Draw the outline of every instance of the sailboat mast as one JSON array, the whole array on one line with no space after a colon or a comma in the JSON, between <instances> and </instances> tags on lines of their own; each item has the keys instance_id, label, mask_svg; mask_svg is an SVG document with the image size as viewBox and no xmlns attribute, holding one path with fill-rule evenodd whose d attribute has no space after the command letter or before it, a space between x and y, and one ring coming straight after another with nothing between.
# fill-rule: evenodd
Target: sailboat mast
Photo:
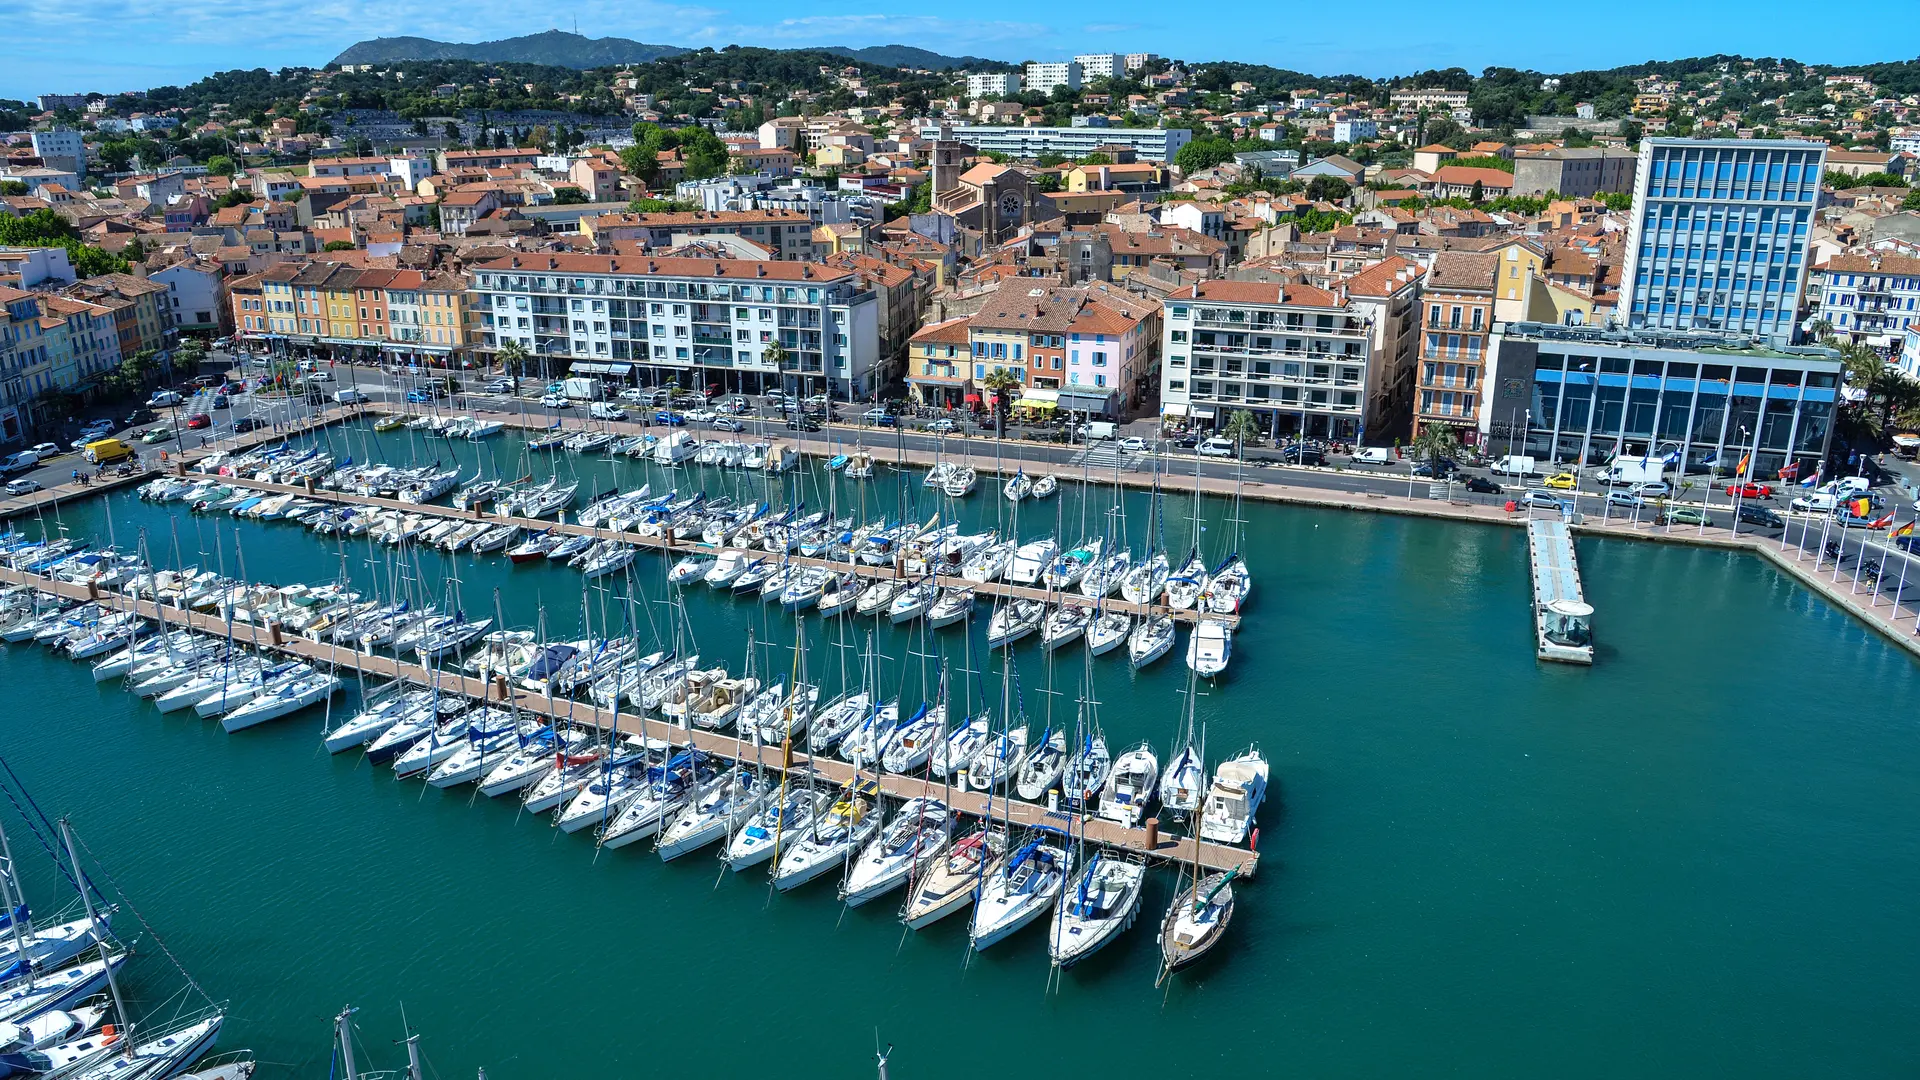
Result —
<instances>
[{"instance_id":1,"label":"sailboat mast","mask_svg":"<svg viewBox=\"0 0 1920 1080\"><path fill-rule=\"evenodd\" d=\"M345 1007L335 1018L336 1031L342 1055L343 1080L358 1080L357 1071L353 1056L351 1034L351 1017L356 1010L350 1005Z\"/></svg>"},{"instance_id":2,"label":"sailboat mast","mask_svg":"<svg viewBox=\"0 0 1920 1080\"><path fill-rule=\"evenodd\" d=\"M19 880L4 827L0 827L0 862L4 863L0 873L0 907L4 907L14 943L17 957L26 958L28 953L22 924L31 918ZM34 975L34 968L29 964L26 976L30 986Z\"/></svg>"},{"instance_id":3,"label":"sailboat mast","mask_svg":"<svg viewBox=\"0 0 1920 1080\"><path fill-rule=\"evenodd\" d=\"M68 819L63 817L58 820L62 840L73 868L75 883L81 897L88 920L91 934L101 947L101 956L115 1008L115 1012L120 1020L130 1046L133 1026L118 984L113 958L107 955L100 933L98 917L93 906L87 880L78 860Z\"/></svg>"}]
</instances>

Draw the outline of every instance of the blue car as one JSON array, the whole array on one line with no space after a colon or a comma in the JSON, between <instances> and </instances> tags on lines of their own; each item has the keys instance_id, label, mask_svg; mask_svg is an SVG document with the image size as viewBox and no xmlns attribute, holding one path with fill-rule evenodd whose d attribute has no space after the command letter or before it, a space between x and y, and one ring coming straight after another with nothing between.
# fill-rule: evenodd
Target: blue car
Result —
<instances>
[{"instance_id":1,"label":"blue car","mask_svg":"<svg viewBox=\"0 0 1920 1080\"><path fill-rule=\"evenodd\" d=\"M407 392L405 400L409 403L424 404L432 402L432 395L426 390L417 388Z\"/></svg>"},{"instance_id":2,"label":"blue car","mask_svg":"<svg viewBox=\"0 0 1920 1080\"><path fill-rule=\"evenodd\" d=\"M667 410L659 410L654 416L654 422L671 426L681 426L685 425L685 419L681 414Z\"/></svg>"}]
</instances>

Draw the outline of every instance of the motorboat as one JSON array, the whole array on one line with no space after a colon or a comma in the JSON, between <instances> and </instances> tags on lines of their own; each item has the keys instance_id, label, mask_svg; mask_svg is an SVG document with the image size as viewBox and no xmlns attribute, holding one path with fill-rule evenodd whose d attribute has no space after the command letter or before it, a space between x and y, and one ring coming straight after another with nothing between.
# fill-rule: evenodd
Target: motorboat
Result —
<instances>
[{"instance_id":1,"label":"motorboat","mask_svg":"<svg viewBox=\"0 0 1920 1080\"><path fill-rule=\"evenodd\" d=\"M1058 542L1052 536L1020 545L1015 551L1005 570L1005 577L1015 585L1035 585L1050 567L1059 551Z\"/></svg>"},{"instance_id":2,"label":"motorboat","mask_svg":"<svg viewBox=\"0 0 1920 1080\"><path fill-rule=\"evenodd\" d=\"M1189 814L1199 808L1205 788L1205 778L1203 766L1193 746L1189 743L1178 751L1169 762L1161 775L1159 786L1159 798L1166 809L1180 815Z\"/></svg>"},{"instance_id":3,"label":"motorboat","mask_svg":"<svg viewBox=\"0 0 1920 1080\"><path fill-rule=\"evenodd\" d=\"M916 885L902 913L902 920L910 929L919 930L972 904L988 879L998 874L1006 856L1009 835L1004 831L984 826L959 839L933 860L926 874Z\"/></svg>"},{"instance_id":4,"label":"motorboat","mask_svg":"<svg viewBox=\"0 0 1920 1080\"><path fill-rule=\"evenodd\" d=\"M684 585L703 578L718 565L718 561L714 556L701 554L687 556L677 561L668 572L669 584ZM736 572L733 577L739 577Z\"/></svg>"},{"instance_id":5,"label":"motorboat","mask_svg":"<svg viewBox=\"0 0 1920 1080\"><path fill-rule=\"evenodd\" d=\"M1028 728L1023 723L1006 731L991 734L986 744L969 765L966 777L968 786L977 791L988 791L998 788L1017 774L1027 755Z\"/></svg>"},{"instance_id":6,"label":"motorboat","mask_svg":"<svg viewBox=\"0 0 1920 1080\"><path fill-rule=\"evenodd\" d=\"M1070 854L1062 848L1036 838L1020 848L998 872L988 877L976 904L970 933L972 949L982 950L999 942L1051 910L1058 899L1072 867Z\"/></svg>"},{"instance_id":7,"label":"motorboat","mask_svg":"<svg viewBox=\"0 0 1920 1080\"><path fill-rule=\"evenodd\" d=\"M754 562L753 558L745 552L734 550L728 550L709 563L703 579L708 585L718 588L727 588ZM681 560L681 564L676 564L676 568L690 560Z\"/></svg>"},{"instance_id":8,"label":"motorboat","mask_svg":"<svg viewBox=\"0 0 1920 1080\"><path fill-rule=\"evenodd\" d=\"M1030 801L1040 801L1061 778L1067 759L1067 738L1064 731L1054 730L1044 734L1038 744L1026 756L1016 773L1013 786L1020 798Z\"/></svg>"},{"instance_id":9,"label":"motorboat","mask_svg":"<svg viewBox=\"0 0 1920 1080\"><path fill-rule=\"evenodd\" d=\"M1188 888L1179 892L1170 906L1161 924L1160 939L1163 972L1172 972L1195 962L1216 946L1223 937L1231 920L1234 908L1233 882L1238 869L1201 876Z\"/></svg>"},{"instance_id":10,"label":"motorboat","mask_svg":"<svg viewBox=\"0 0 1920 1080\"><path fill-rule=\"evenodd\" d=\"M1051 474L1042 474L1034 482L1030 492L1031 497L1037 500L1042 500L1050 497L1058 491L1058 478Z\"/></svg>"},{"instance_id":11,"label":"motorboat","mask_svg":"<svg viewBox=\"0 0 1920 1080\"><path fill-rule=\"evenodd\" d=\"M1042 601L1030 599L1016 599L997 608L991 618L988 631L988 644L991 649L1010 645L1035 631L1041 624L1046 614L1046 606Z\"/></svg>"},{"instance_id":12,"label":"motorboat","mask_svg":"<svg viewBox=\"0 0 1920 1080\"><path fill-rule=\"evenodd\" d=\"M1130 829L1137 828L1156 795L1159 779L1159 762L1150 745L1143 742L1119 756L1113 763L1100 789L1097 810L1098 816Z\"/></svg>"},{"instance_id":13,"label":"motorboat","mask_svg":"<svg viewBox=\"0 0 1920 1080\"><path fill-rule=\"evenodd\" d=\"M514 565L547 559L549 553L566 538L548 531L529 535L523 542L508 549L507 556Z\"/></svg>"},{"instance_id":14,"label":"motorboat","mask_svg":"<svg viewBox=\"0 0 1920 1080\"><path fill-rule=\"evenodd\" d=\"M1131 666L1135 669L1144 667L1167 654L1175 641L1175 625L1173 619L1166 615L1150 615L1142 618L1128 636L1128 649Z\"/></svg>"},{"instance_id":15,"label":"motorboat","mask_svg":"<svg viewBox=\"0 0 1920 1080\"><path fill-rule=\"evenodd\" d=\"M813 880L843 864L879 830L881 819L875 807L880 791L878 781L857 777L845 785L829 809L800 834L797 842L780 853L773 875L774 888L784 891Z\"/></svg>"},{"instance_id":16,"label":"motorboat","mask_svg":"<svg viewBox=\"0 0 1920 1080\"><path fill-rule=\"evenodd\" d=\"M945 804L933 798L915 798L907 801L879 833L862 850L849 868L839 893L848 906L857 906L899 887L940 854L950 839L954 815Z\"/></svg>"},{"instance_id":17,"label":"motorboat","mask_svg":"<svg viewBox=\"0 0 1920 1080\"><path fill-rule=\"evenodd\" d=\"M1092 620L1092 613L1090 609L1072 604L1063 604L1053 610L1048 616L1042 628L1041 641L1044 649L1051 651L1081 638Z\"/></svg>"},{"instance_id":18,"label":"motorboat","mask_svg":"<svg viewBox=\"0 0 1920 1080\"><path fill-rule=\"evenodd\" d=\"M1065 968L1092 955L1134 924L1141 904L1146 871L1144 855L1122 855L1095 848L1087 862L1068 885L1051 922L1049 937L1049 954L1054 964Z\"/></svg>"},{"instance_id":19,"label":"motorboat","mask_svg":"<svg viewBox=\"0 0 1920 1080\"><path fill-rule=\"evenodd\" d=\"M1200 834L1203 839L1220 843L1238 845L1246 841L1267 789L1269 773L1268 763L1253 747L1240 755L1222 763L1217 769L1205 800L1200 821Z\"/></svg>"},{"instance_id":20,"label":"motorboat","mask_svg":"<svg viewBox=\"0 0 1920 1080\"><path fill-rule=\"evenodd\" d=\"M708 685L703 692L690 703L690 716L693 726L706 730L719 731L730 727L760 686L759 679L751 677L721 678Z\"/></svg>"},{"instance_id":21,"label":"motorboat","mask_svg":"<svg viewBox=\"0 0 1920 1080\"><path fill-rule=\"evenodd\" d=\"M1201 677L1212 678L1221 674L1227 666L1231 655L1232 631L1225 623L1212 619L1202 619L1197 622L1189 637L1187 660L1189 667Z\"/></svg>"},{"instance_id":22,"label":"motorboat","mask_svg":"<svg viewBox=\"0 0 1920 1080\"><path fill-rule=\"evenodd\" d=\"M741 764L706 786L682 807L660 834L655 849L663 861L668 861L729 836L760 809L775 788L772 782L758 770Z\"/></svg>"},{"instance_id":23,"label":"motorboat","mask_svg":"<svg viewBox=\"0 0 1920 1080\"><path fill-rule=\"evenodd\" d=\"M961 567L960 576L966 581L982 584L997 580L1008 568L1019 546L1010 540L987 545L974 551Z\"/></svg>"},{"instance_id":24,"label":"motorboat","mask_svg":"<svg viewBox=\"0 0 1920 1080\"><path fill-rule=\"evenodd\" d=\"M1090 653L1095 656L1103 655L1127 641L1134 625L1132 616L1122 611L1106 610L1101 612L1086 626L1085 635Z\"/></svg>"},{"instance_id":25,"label":"motorboat","mask_svg":"<svg viewBox=\"0 0 1920 1080\"><path fill-rule=\"evenodd\" d=\"M784 791L776 792L731 838L723 857L730 869L736 872L766 861L811 831L815 817L824 813L832 798L831 793L808 786L797 785L790 779Z\"/></svg>"}]
</instances>

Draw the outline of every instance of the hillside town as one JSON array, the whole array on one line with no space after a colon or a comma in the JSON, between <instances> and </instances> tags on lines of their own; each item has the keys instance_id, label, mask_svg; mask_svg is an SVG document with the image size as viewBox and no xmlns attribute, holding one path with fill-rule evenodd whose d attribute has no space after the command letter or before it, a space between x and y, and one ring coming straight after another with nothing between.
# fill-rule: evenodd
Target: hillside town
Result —
<instances>
[{"instance_id":1,"label":"hillside town","mask_svg":"<svg viewBox=\"0 0 1920 1080\"><path fill-rule=\"evenodd\" d=\"M586 72L481 64L335 64L127 94L50 93L0 109L0 258L0 442L27 442L136 373L213 341L279 356L555 377L574 372L714 394L787 391L1028 419L1155 419L1164 432L1235 431L1243 439L1387 445L1445 426L1468 448L1500 442L1558 461L1675 439L1700 461L1743 446L1771 470L1811 469L1828 449L1837 402L1876 392L1896 414L1920 401L1920 89L1783 61L1684 61L1644 75L1441 71L1376 83L1232 64L1190 64L1144 52L1084 55L976 70L887 69L809 53L760 79L680 59Z\"/></svg>"}]
</instances>

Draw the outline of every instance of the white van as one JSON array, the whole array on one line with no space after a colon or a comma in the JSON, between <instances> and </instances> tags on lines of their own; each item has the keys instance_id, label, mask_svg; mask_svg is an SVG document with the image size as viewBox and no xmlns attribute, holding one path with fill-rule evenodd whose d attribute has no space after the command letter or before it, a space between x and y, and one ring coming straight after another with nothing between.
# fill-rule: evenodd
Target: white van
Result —
<instances>
[{"instance_id":1,"label":"white van","mask_svg":"<svg viewBox=\"0 0 1920 1080\"><path fill-rule=\"evenodd\" d=\"M1392 449L1381 447L1367 447L1356 450L1352 456L1352 462L1356 465L1388 465L1393 463L1395 459Z\"/></svg>"},{"instance_id":2,"label":"white van","mask_svg":"<svg viewBox=\"0 0 1920 1080\"><path fill-rule=\"evenodd\" d=\"M1795 498L1790 502L1790 509L1798 512L1821 513L1831 513L1838 505L1837 497L1833 494L1824 492L1815 492Z\"/></svg>"},{"instance_id":3,"label":"white van","mask_svg":"<svg viewBox=\"0 0 1920 1080\"><path fill-rule=\"evenodd\" d=\"M1488 471L1497 475L1520 476L1531 476L1537 473L1536 460L1530 456L1506 455L1493 462Z\"/></svg>"},{"instance_id":4,"label":"white van","mask_svg":"<svg viewBox=\"0 0 1920 1080\"><path fill-rule=\"evenodd\" d=\"M618 405L610 402L596 401L589 407L589 414L592 419L615 421L621 421L627 419L627 413Z\"/></svg>"},{"instance_id":5,"label":"white van","mask_svg":"<svg viewBox=\"0 0 1920 1080\"><path fill-rule=\"evenodd\" d=\"M336 391L332 396L337 403L344 404L354 404L367 402L368 398L366 394L354 388L349 387Z\"/></svg>"}]
</instances>

